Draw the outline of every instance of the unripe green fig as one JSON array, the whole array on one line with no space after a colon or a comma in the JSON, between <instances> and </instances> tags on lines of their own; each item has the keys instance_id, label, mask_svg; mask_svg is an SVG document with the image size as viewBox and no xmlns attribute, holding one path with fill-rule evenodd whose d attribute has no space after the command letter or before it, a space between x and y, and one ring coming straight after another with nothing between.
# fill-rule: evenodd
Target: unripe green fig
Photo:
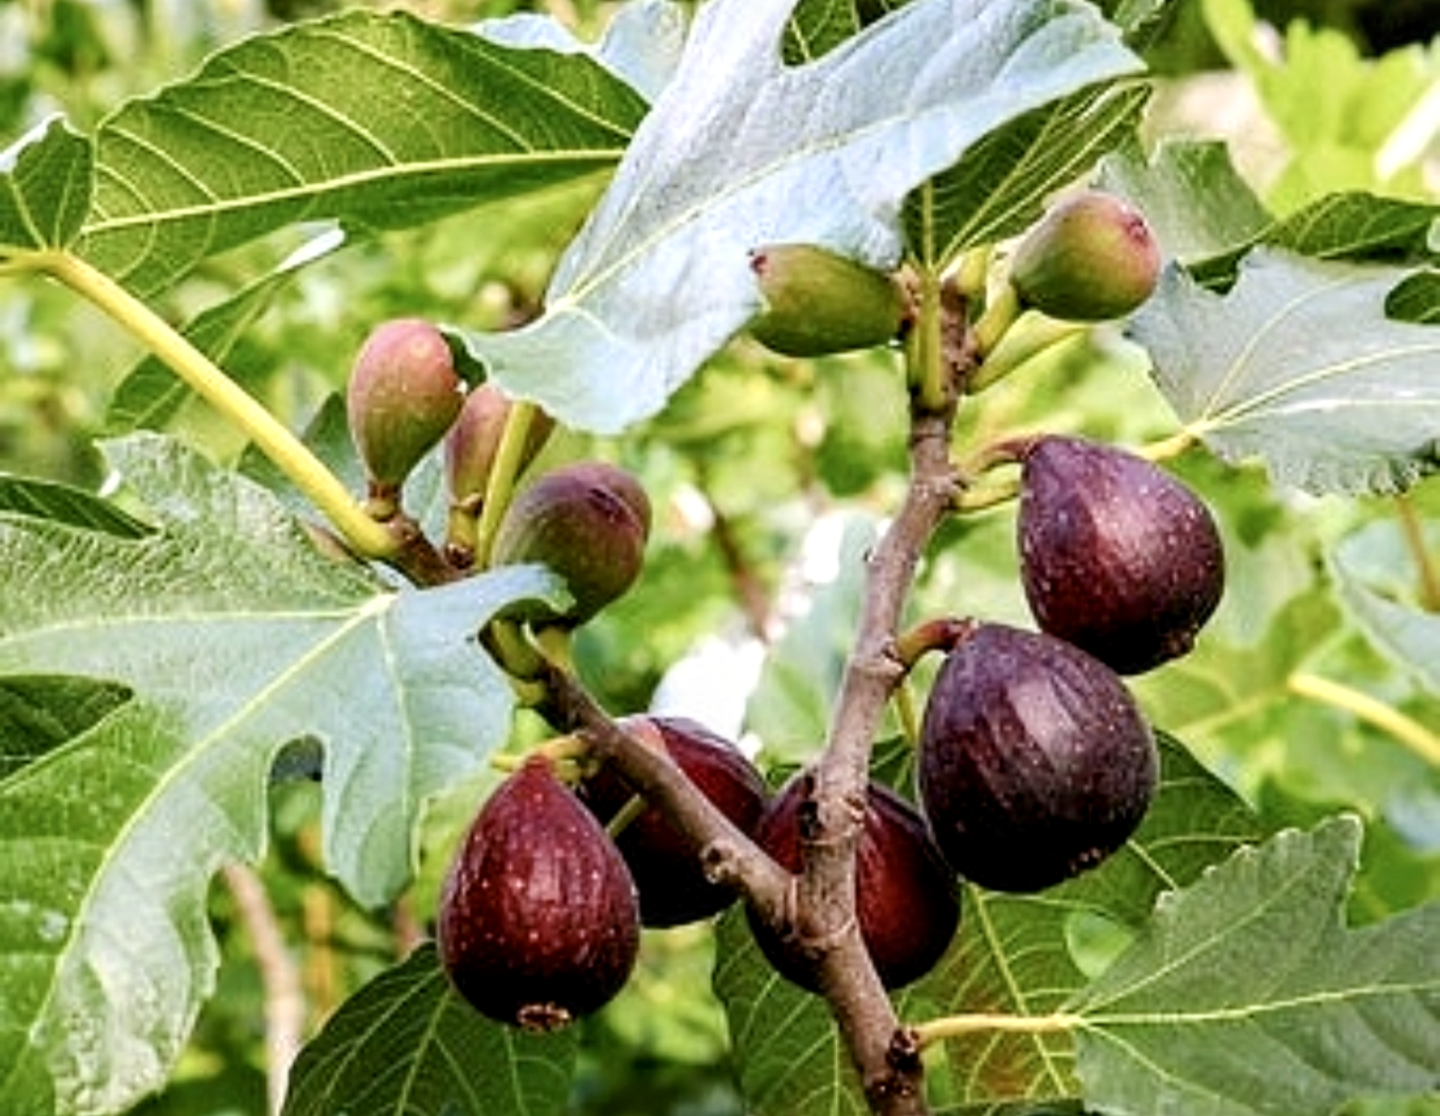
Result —
<instances>
[{"instance_id":1,"label":"unripe green fig","mask_svg":"<svg viewBox=\"0 0 1440 1116\"><path fill-rule=\"evenodd\" d=\"M1022 304L1055 318L1077 321L1102 321L1129 315L1149 298L1157 283L1161 265L1160 251L1143 216L1124 200L1107 193L1092 191L1068 197L1056 204L1023 237L1011 257L1010 280Z\"/></svg>"},{"instance_id":2,"label":"unripe green fig","mask_svg":"<svg viewBox=\"0 0 1440 1116\"><path fill-rule=\"evenodd\" d=\"M368 335L354 362L347 388L347 414L352 437L370 479L372 494L393 496L422 457L439 442L459 414L463 401L463 388L447 338L431 323L412 317L383 322Z\"/></svg>"},{"instance_id":3,"label":"unripe green fig","mask_svg":"<svg viewBox=\"0 0 1440 1116\"><path fill-rule=\"evenodd\" d=\"M922 816L911 804L884 785L873 780L868 784L865 810L856 855L856 915L863 940L884 986L897 989L920 978L932 969L946 951L958 930L960 911L956 879L933 840ZM802 867L802 837L808 800L813 792L813 776L803 771L789 780L771 799L755 831L755 841L784 868L797 873ZM812 966L797 944L782 938L751 911L747 911L752 931L762 952L782 976L809 990L818 990Z\"/></svg>"},{"instance_id":4,"label":"unripe green fig","mask_svg":"<svg viewBox=\"0 0 1440 1116\"><path fill-rule=\"evenodd\" d=\"M736 897L734 890L710 881L703 872L698 849L653 806L647 806L614 837L638 888L642 926L667 928L708 918L730 905ZM621 722L631 733L649 731L689 779L739 830L750 834L769 799L766 784L755 767L733 742L686 717L656 715L626 719ZM606 824L633 798L634 790L608 763L578 786L579 797Z\"/></svg>"},{"instance_id":5,"label":"unripe green fig","mask_svg":"<svg viewBox=\"0 0 1440 1116\"><path fill-rule=\"evenodd\" d=\"M1022 585L1039 628L1083 648L1121 674L1140 673L1190 651L1196 635L1218 605L1224 588L1224 557L1219 531L1208 509L1185 485L1146 459L1118 448L1074 437L1050 436L1038 438L1023 451L1017 531Z\"/></svg>"},{"instance_id":6,"label":"unripe green fig","mask_svg":"<svg viewBox=\"0 0 1440 1116\"><path fill-rule=\"evenodd\" d=\"M460 995L487 1017L532 1031L553 1031L599 1009L619 992L628 979L638 955L639 923L634 886L624 861L598 821L556 777L551 759L539 753L530 756L487 800L461 843L443 884L437 923L438 948L444 969Z\"/></svg>"},{"instance_id":7,"label":"unripe green fig","mask_svg":"<svg viewBox=\"0 0 1440 1116\"><path fill-rule=\"evenodd\" d=\"M1008 892L1033 892L1058 884L1100 863L1127 840L1146 814L1157 780L1158 756L1151 732L1126 687L1110 668L1085 652L1054 636L981 622L947 654L928 697L921 728L917 782L924 813L944 857L958 874L984 887Z\"/></svg>"},{"instance_id":8,"label":"unripe green fig","mask_svg":"<svg viewBox=\"0 0 1440 1116\"><path fill-rule=\"evenodd\" d=\"M520 602L507 613L517 619L570 626L581 625L628 590L641 573L651 517L649 500L639 482L622 468L603 462L587 461L568 464L544 473L517 495L499 523L492 551L493 566L540 563L564 579L573 602L562 616L535 602Z\"/></svg>"},{"instance_id":9,"label":"unripe green fig","mask_svg":"<svg viewBox=\"0 0 1440 1116\"><path fill-rule=\"evenodd\" d=\"M898 278L828 250L808 244L776 244L753 250L750 261L766 308L750 322L749 333L768 348L783 355L801 357L825 355L876 346L893 341L902 334L909 320L908 298Z\"/></svg>"},{"instance_id":10,"label":"unripe green fig","mask_svg":"<svg viewBox=\"0 0 1440 1116\"><path fill-rule=\"evenodd\" d=\"M466 397L458 416L445 435L444 448L446 479L451 498L458 503L483 496L493 468L507 420L515 404L493 383L485 382L472 389ZM554 420L546 412L535 408L532 415L519 468L521 472L540 452L554 427Z\"/></svg>"}]
</instances>

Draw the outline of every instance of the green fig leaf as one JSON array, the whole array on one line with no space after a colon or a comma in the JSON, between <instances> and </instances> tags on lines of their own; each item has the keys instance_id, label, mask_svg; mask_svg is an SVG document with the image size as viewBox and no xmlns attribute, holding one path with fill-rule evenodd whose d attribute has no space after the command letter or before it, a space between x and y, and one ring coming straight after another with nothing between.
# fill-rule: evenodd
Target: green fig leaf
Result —
<instances>
[{"instance_id":1,"label":"green fig leaf","mask_svg":"<svg viewBox=\"0 0 1440 1116\"><path fill-rule=\"evenodd\" d=\"M1261 457L1276 481L1316 492L1389 493L1402 490L1440 465L1440 383L1432 373L1440 348L1440 329L1386 318L1386 295L1406 273L1398 268L1311 260L1263 248L1247 256L1234 287L1223 296L1206 291L1176 267L1168 271L1156 293L1131 321L1130 333L1149 351L1157 384L1186 427L1227 461Z\"/></svg>"},{"instance_id":2,"label":"green fig leaf","mask_svg":"<svg viewBox=\"0 0 1440 1116\"><path fill-rule=\"evenodd\" d=\"M643 98L587 56L507 47L474 33L431 25L407 13L352 11L251 38L212 56L197 74L152 96L127 102L101 124L95 139L98 184L80 248L90 262L142 296L165 289L210 256L290 224L328 219L359 227L388 229L413 226L548 184L558 184L614 166L645 108Z\"/></svg>"},{"instance_id":3,"label":"green fig leaf","mask_svg":"<svg viewBox=\"0 0 1440 1116\"><path fill-rule=\"evenodd\" d=\"M78 235L90 205L94 151L90 140L74 132L62 118L55 117L37 126L0 154L0 260L16 252L67 247Z\"/></svg>"},{"instance_id":4,"label":"green fig leaf","mask_svg":"<svg viewBox=\"0 0 1440 1116\"><path fill-rule=\"evenodd\" d=\"M362 905L390 899L412 874L417 820L429 796L478 768L508 734L513 697L505 677L477 647L472 633L491 613L516 599L560 591L538 567L521 567L433 590L396 592L363 567L325 555L271 494L157 435L137 435L104 447L129 503L142 509L155 528L139 538L26 514L0 513L0 676L68 675L126 688L130 699L12 770L0 786L0 943L10 992L0 1009L0 1091L16 1115L120 1111L164 1081L214 983L216 950L205 916L210 877L225 863L258 858L265 842L267 789L273 765L289 742L313 738L323 747L321 823L326 864Z\"/></svg>"},{"instance_id":5,"label":"green fig leaf","mask_svg":"<svg viewBox=\"0 0 1440 1116\"><path fill-rule=\"evenodd\" d=\"M1432 1092L1440 1075L1440 958L1433 946L1440 929L1440 904L1428 905L1357 930L1345 927L1341 913L1355 871L1361 832L1357 819L1339 816L1309 831L1288 830L1216 867L1187 889L1166 894L1136 942L1101 977L1063 1007L1079 1018L1075 1063L1089 1105L1118 1116L1181 1110L1189 1116L1325 1116L1356 1096L1381 1094L1416 1095Z\"/></svg>"},{"instance_id":6,"label":"green fig leaf","mask_svg":"<svg viewBox=\"0 0 1440 1116\"><path fill-rule=\"evenodd\" d=\"M281 1116L395 1116L399 1113L445 1114L449 1116L521 1116L565 1110L579 1042L574 1028L539 1036L497 1024L480 1015L459 997L446 977L433 944L426 944L352 995L300 1053L290 1073L289 1090ZM484 1067L504 1067L504 1072L486 1072Z\"/></svg>"},{"instance_id":7,"label":"green fig leaf","mask_svg":"<svg viewBox=\"0 0 1440 1116\"><path fill-rule=\"evenodd\" d=\"M611 433L656 413L674 391L762 307L748 255L755 246L777 243L814 243L884 271L897 265L902 249L901 206L911 190L941 171L990 131L1032 109L1138 69L1140 64L1093 8L1064 0L1029 0L998 6L975 0L918 0L877 21L814 61L787 66L779 45L791 5L722 0L702 7L676 73L641 124L605 196L559 262L541 319L514 331L465 335L471 351L510 394L538 402L565 425ZM896 65L894 60L924 58L924 66Z\"/></svg>"}]
</instances>

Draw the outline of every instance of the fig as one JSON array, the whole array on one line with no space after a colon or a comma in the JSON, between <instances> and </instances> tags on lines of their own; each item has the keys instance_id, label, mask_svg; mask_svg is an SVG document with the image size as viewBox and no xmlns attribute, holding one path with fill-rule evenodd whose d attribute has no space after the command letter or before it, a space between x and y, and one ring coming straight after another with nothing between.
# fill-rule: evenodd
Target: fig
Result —
<instances>
[{"instance_id":1,"label":"fig","mask_svg":"<svg viewBox=\"0 0 1440 1116\"><path fill-rule=\"evenodd\" d=\"M992 623L979 623L948 653L937 674L922 719L917 778L921 803L938 846L955 872L981 886L1001 891L1032 892L1060 883L1101 862L1131 835L1147 811L1157 779L1158 757L1151 731L1121 679L1100 660L1056 637Z\"/></svg>"},{"instance_id":2,"label":"fig","mask_svg":"<svg viewBox=\"0 0 1440 1116\"><path fill-rule=\"evenodd\" d=\"M654 807L645 807L614 838L637 886L642 926L669 927L706 919L727 907L736 897L731 889L706 879L699 860L699 850ZM628 718L621 722L632 731L650 731L696 788L743 832L751 834L765 806L769 792L758 771L734 743L690 718L671 716ZM632 787L608 763L578 786L580 797L602 822L608 822L635 796Z\"/></svg>"},{"instance_id":3,"label":"fig","mask_svg":"<svg viewBox=\"0 0 1440 1116\"><path fill-rule=\"evenodd\" d=\"M509 615L533 622L574 626L584 623L630 588L641 572L651 516L649 501L638 481L623 469L605 462L585 461L558 467L540 476L516 496L498 526L492 552L492 565L542 563L565 580L573 601L562 616L535 602L522 602L511 608Z\"/></svg>"},{"instance_id":4,"label":"fig","mask_svg":"<svg viewBox=\"0 0 1440 1116\"><path fill-rule=\"evenodd\" d=\"M889 343L901 335L909 319L908 298L898 278L828 250L805 244L777 244L752 250L750 263L766 306L749 325L750 334L771 350L782 355L802 357L839 353Z\"/></svg>"},{"instance_id":5,"label":"fig","mask_svg":"<svg viewBox=\"0 0 1440 1116\"><path fill-rule=\"evenodd\" d=\"M446 434L444 443L446 479L451 498L457 502L482 497L489 481L507 419L514 404L494 383L485 382L469 392L455 421ZM539 453L553 429L554 421L547 413L536 408L527 433L522 457L517 473L522 472Z\"/></svg>"},{"instance_id":6,"label":"fig","mask_svg":"<svg viewBox=\"0 0 1440 1116\"><path fill-rule=\"evenodd\" d=\"M369 477L373 496L392 498L419 460L440 441L459 413L463 402L463 388L448 341L436 327L421 319L403 318L383 322L370 332L356 357L347 386L347 414L352 437Z\"/></svg>"},{"instance_id":7,"label":"fig","mask_svg":"<svg viewBox=\"0 0 1440 1116\"><path fill-rule=\"evenodd\" d=\"M445 970L458 993L486 1017L533 1031L551 1031L597 1010L612 999L626 983L637 957L639 940L638 908L633 884L623 859L597 820L556 777L551 759L538 753L527 758L490 796L465 836L443 883L437 928L439 952Z\"/></svg>"},{"instance_id":8,"label":"fig","mask_svg":"<svg viewBox=\"0 0 1440 1116\"><path fill-rule=\"evenodd\" d=\"M1206 507L1186 486L1149 461L1121 449L1073 437L1047 436L1036 439L1023 453L1017 530L1022 584L1032 613L1041 630L1076 644L1123 674L1141 673L1187 652L1220 601L1224 585L1224 556L1218 528Z\"/></svg>"},{"instance_id":9,"label":"fig","mask_svg":"<svg viewBox=\"0 0 1440 1116\"><path fill-rule=\"evenodd\" d=\"M1010 279L1022 305L1056 318L1077 321L1100 321L1129 315L1148 299L1156 286L1161 266L1160 251L1142 214L1118 196L1091 190L1059 201L1022 237L1011 258Z\"/></svg>"},{"instance_id":10,"label":"fig","mask_svg":"<svg viewBox=\"0 0 1440 1116\"><path fill-rule=\"evenodd\" d=\"M960 910L955 877L932 838L923 817L907 800L873 779L867 787L867 802L856 854L856 912L861 935L883 984L892 989L911 983L931 970L948 948L959 926ZM813 776L803 771L790 779L769 802L756 830L755 841L782 866L795 873L802 868L802 842L813 790ZM818 991L812 966L799 943L780 936L750 910L748 916L758 947L781 975L810 991Z\"/></svg>"}]
</instances>

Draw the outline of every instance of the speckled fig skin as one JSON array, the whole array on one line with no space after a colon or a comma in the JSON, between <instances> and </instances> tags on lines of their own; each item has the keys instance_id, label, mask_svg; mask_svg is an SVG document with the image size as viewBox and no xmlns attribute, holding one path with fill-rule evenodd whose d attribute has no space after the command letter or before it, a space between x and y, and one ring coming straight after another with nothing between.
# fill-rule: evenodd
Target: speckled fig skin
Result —
<instances>
[{"instance_id":1,"label":"speckled fig skin","mask_svg":"<svg viewBox=\"0 0 1440 1116\"><path fill-rule=\"evenodd\" d=\"M1124 675L1143 672L1191 651L1196 635L1217 607L1224 589L1224 553L1218 529L1208 509L1187 487L1149 461L1117 448L1077 438L1048 435L1037 440L1024 451L1017 528L1022 584L1032 612L1040 629L1078 645Z\"/></svg>"},{"instance_id":2,"label":"speckled fig skin","mask_svg":"<svg viewBox=\"0 0 1440 1116\"><path fill-rule=\"evenodd\" d=\"M947 655L929 695L922 723L917 780L921 803L935 840L952 868L971 882L1000 891L1033 892L1058 884L1099 863L1124 843L1144 818L1157 781L1158 757L1151 731L1119 677L1099 660L1053 636L982 622Z\"/></svg>"},{"instance_id":3,"label":"speckled fig skin","mask_svg":"<svg viewBox=\"0 0 1440 1116\"><path fill-rule=\"evenodd\" d=\"M1022 304L1056 318L1077 321L1100 321L1123 317L1137 310L1154 292L1161 266L1161 253L1143 216L1122 198L1092 190L1059 200L1024 236L1012 254L1010 279Z\"/></svg>"},{"instance_id":4,"label":"speckled fig skin","mask_svg":"<svg viewBox=\"0 0 1440 1116\"><path fill-rule=\"evenodd\" d=\"M804 244L775 244L753 250L750 262L766 308L750 323L750 334L772 351L787 356L810 357L868 348L894 341L904 331L908 318L908 299L896 277L820 247Z\"/></svg>"},{"instance_id":5,"label":"speckled fig skin","mask_svg":"<svg viewBox=\"0 0 1440 1116\"><path fill-rule=\"evenodd\" d=\"M616 995L629 978L638 954L639 922L634 886L622 857L594 817L556 777L550 759L537 754L527 759L487 800L458 849L443 885L437 927L441 963L458 992L480 1012L497 1021L535 1031L553 1031L599 1009Z\"/></svg>"},{"instance_id":6,"label":"speckled fig skin","mask_svg":"<svg viewBox=\"0 0 1440 1116\"><path fill-rule=\"evenodd\" d=\"M347 415L353 440L370 477L371 487L383 491L397 489L422 457L439 442L459 414L463 403L463 384L455 368L453 355L445 336L431 323L413 317L382 322L370 332L358 353L347 385Z\"/></svg>"},{"instance_id":7,"label":"speckled fig skin","mask_svg":"<svg viewBox=\"0 0 1440 1116\"><path fill-rule=\"evenodd\" d=\"M630 869L638 890L642 926L663 928L699 921L717 914L737 899L733 889L710 882L703 873L698 849L655 808L647 806L614 838ZM657 716L626 718L622 723L630 732L653 731L655 738L696 787L741 831L751 834L768 800L768 789L756 768L733 742L687 717ZM606 824L635 796L632 787L608 764L579 784L580 798Z\"/></svg>"},{"instance_id":8,"label":"speckled fig skin","mask_svg":"<svg viewBox=\"0 0 1440 1116\"><path fill-rule=\"evenodd\" d=\"M446 479L451 498L459 502L483 496L492 471L506 422L514 404L495 384L486 382L472 389L467 396L457 418L444 437ZM554 419L537 408L528 429L520 471L530 464L544 446L554 427Z\"/></svg>"},{"instance_id":9,"label":"speckled fig skin","mask_svg":"<svg viewBox=\"0 0 1440 1116\"><path fill-rule=\"evenodd\" d=\"M567 464L545 473L517 495L497 528L492 557L493 566L542 563L565 580L574 604L561 616L536 603L525 602L510 610L509 615L532 622L580 625L630 589L642 570L651 514L648 498L636 479L622 469L608 463L589 461Z\"/></svg>"},{"instance_id":10,"label":"speckled fig skin","mask_svg":"<svg viewBox=\"0 0 1440 1116\"><path fill-rule=\"evenodd\" d=\"M934 843L921 815L912 805L881 783L869 782L865 818L856 856L857 916L864 941L881 980L887 988L901 988L929 972L947 950L959 926L960 910L956 878ZM772 798L756 830L755 841L786 869L797 873L802 867L802 833L806 804L813 792L813 777L803 771L790 779ZM769 926L747 911L756 942L778 973L809 991L818 991L811 966L794 944L780 938Z\"/></svg>"}]
</instances>

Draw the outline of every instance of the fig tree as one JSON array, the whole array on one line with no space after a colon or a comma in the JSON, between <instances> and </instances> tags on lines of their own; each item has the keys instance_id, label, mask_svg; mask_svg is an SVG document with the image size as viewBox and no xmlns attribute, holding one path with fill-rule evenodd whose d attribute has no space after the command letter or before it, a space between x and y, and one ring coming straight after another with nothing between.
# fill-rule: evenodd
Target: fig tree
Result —
<instances>
[{"instance_id":1,"label":"fig tree","mask_svg":"<svg viewBox=\"0 0 1440 1116\"><path fill-rule=\"evenodd\" d=\"M896 277L815 245L778 243L753 250L750 263L765 303L763 311L749 325L750 334L773 351L788 356L816 356L878 346L897 339L906 327L909 312L907 294Z\"/></svg>"},{"instance_id":2,"label":"fig tree","mask_svg":"<svg viewBox=\"0 0 1440 1116\"><path fill-rule=\"evenodd\" d=\"M639 925L635 887L623 860L598 821L558 779L548 756L532 755L488 799L465 836L443 884L437 928L440 956L445 970L460 995L487 1017L533 1031L552 1031L600 1008L618 993L632 971L638 953Z\"/></svg>"},{"instance_id":3,"label":"fig tree","mask_svg":"<svg viewBox=\"0 0 1440 1116\"><path fill-rule=\"evenodd\" d=\"M1119 676L1093 656L1055 637L992 623L980 623L948 653L937 675L922 720L917 782L924 813L943 855L956 872L984 888L1029 893L1057 884L1101 862L1130 837L1148 809L1157 778L1158 758L1151 731Z\"/></svg>"},{"instance_id":4,"label":"fig tree","mask_svg":"<svg viewBox=\"0 0 1440 1116\"><path fill-rule=\"evenodd\" d=\"M1144 458L1113 447L1073 437L1043 436L1023 451L1017 530L1023 588L1039 628L1082 647L1121 673L1140 673L1190 651L1196 635L1218 605L1224 587L1224 557L1218 528L1206 507L1186 486Z\"/></svg>"},{"instance_id":5,"label":"fig tree","mask_svg":"<svg viewBox=\"0 0 1440 1116\"><path fill-rule=\"evenodd\" d=\"M650 927L669 927L708 918L730 905L736 893L705 878L699 859L699 850L654 807L646 807L616 834L615 841L629 867L638 889L642 925ZM633 732L648 727L689 780L742 832L752 833L768 798L767 788L758 771L734 743L689 718L657 715L623 721ZM580 796L601 821L608 823L634 796L634 790L608 763L579 785Z\"/></svg>"},{"instance_id":6,"label":"fig tree","mask_svg":"<svg viewBox=\"0 0 1440 1116\"><path fill-rule=\"evenodd\" d=\"M651 514L648 498L637 480L623 469L604 462L588 461L566 464L544 473L516 496L500 522L493 545L492 565L543 564L565 580L573 602L562 616L543 606L524 603L510 611L520 619L573 626L584 623L630 588L642 570Z\"/></svg>"},{"instance_id":7,"label":"fig tree","mask_svg":"<svg viewBox=\"0 0 1440 1116\"><path fill-rule=\"evenodd\" d=\"M1054 205L1022 238L1011 257L1010 280L1022 304L1053 317L1076 321L1100 321L1129 315L1151 296L1158 279L1161 263L1160 251L1143 216L1123 199L1107 193L1092 191L1068 197Z\"/></svg>"},{"instance_id":8,"label":"fig tree","mask_svg":"<svg viewBox=\"0 0 1440 1116\"><path fill-rule=\"evenodd\" d=\"M439 442L459 414L463 401L463 388L448 341L434 325L417 318L401 318L381 323L368 335L356 357L347 386L347 416L354 443L369 476L371 495L381 503L392 503L402 483L422 457Z\"/></svg>"},{"instance_id":9,"label":"fig tree","mask_svg":"<svg viewBox=\"0 0 1440 1116\"><path fill-rule=\"evenodd\" d=\"M881 980L887 988L903 987L929 972L946 951L958 928L960 911L956 881L917 810L888 787L872 780L867 788L867 802L856 854L856 913L862 937ZM802 843L808 806L813 790L813 776L803 771L790 779L770 801L756 830L755 841L785 869L798 873L802 866ZM815 972L800 943L778 934L751 911L748 917L758 946L778 972L800 986L816 992Z\"/></svg>"}]
</instances>

